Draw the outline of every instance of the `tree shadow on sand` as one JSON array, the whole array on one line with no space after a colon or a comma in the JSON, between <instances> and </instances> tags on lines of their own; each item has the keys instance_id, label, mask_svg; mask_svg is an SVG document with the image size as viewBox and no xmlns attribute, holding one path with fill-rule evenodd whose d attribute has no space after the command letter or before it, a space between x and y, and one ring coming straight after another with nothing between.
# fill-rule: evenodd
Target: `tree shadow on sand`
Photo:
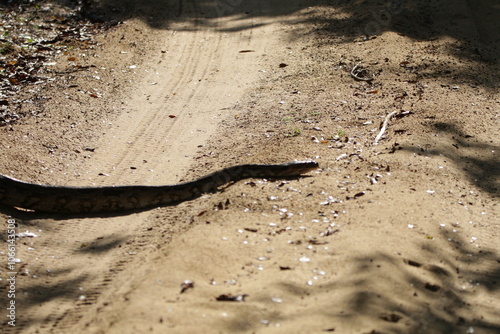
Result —
<instances>
[{"instance_id":1,"label":"tree shadow on sand","mask_svg":"<svg viewBox=\"0 0 500 334\"><path fill-rule=\"evenodd\" d=\"M290 39L298 38L306 32L297 27L299 23L306 23L333 44L364 41L368 42L388 30L410 38L418 42L424 41L431 42L446 36L451 37L444 52L456 59L470 61L478 66L461 67L449 66L449 71L443 71L440 67L434 70L432 65L425 75L431 78L468 82L488 88L495 88L498 84L494 77L498 69L498 60L500 56L500 11L494 0L469 1L465 0L433 0L424 2L416 0L367 0L363 1L331 0L292 1L284 0L265 1L261 0L188 0L184 1L160 0L135 1L131 0L102 0L97 2L85 1L89 10L85 11L89 17L121 21L132 18L139 18L155 29L168 29L172 23L184 23L180 27L176 24L176 29L192 30L209 29L224 31L238 31L256 28L253 18L264 17L270 19L264 24L285 19L291 28L288 32ZM232 21L231 27L218 25L217 18L226 17Z\"/></svg>"},{"instance_id":2,"label":"tree shadow on sand","mask_svg":"<svg viewBox=\"0 0 500 334\"><path fill-rule=\"evenodd\" d=\"M45 240L31 240L27 237L16 239L16 257L20 258L21 262L15 263L14 268L3 272L2 277L4 281L9 277L15 277L14 286L14 295L9 295L9 284L0 284L0 305L9 305L10 301L15 301L16 311L15 327L9 327L6 323L12 319L3 316L0 326L7 330L11 328L16 332L37 324L42 324L42 327L49 323L56 324L70 312L76 312L85 306L94 304L102 291L112 281L112 277L122 270L127 260L122 260L112 263L112 267L97 278L93 275L86 272L82 272L82 268L71 264L62 266L58 264L57 250L64 236L59 235L59 230L55 222L42 222L35 220L24 220L16 218L16 232L20 233L26 230L35 231L41 229L46 236ZM115 235L111 235L91 241L87 243L83 242L71 252L61 255L64 257L88 256L88 266L93 267L101 261L101 257L125 244L126 238ZM53 313L47 315L36 311L47 305L51 305ZM7 240L7 232L3 229L0 233L0 240ZM41 263L37 257L44 259Z\"/></svg>"},{"instance_id":3,"label":"tree shadow on sand","mask_svg":"<svg viewBox=\"0 0 500 334\"><path fill-rule=\"evenodd\" d=\"M454 59L471 61L471 66L456 66L445 63L440 67L431 66L425 75L431 78L468 82L491 89L499 87L495 76L498 71L500 52L500 9L495 0L431 0L427 1L411 0L312 0L308 1L290 0L142 0L55 0L61 5L78 9L79 15L94 22L120 22L130 19L140 19L155 29L171 29L175 23L175 29L191 31L211 29L216 31L233 32L253 29L257 26L277 21L287 22L289 39L299 38L312 30L334 45L340 43L367 42L387 31L391 31L410 38L417 42L430 42L448 36L453 39L447 41L445 52ZM2 0L0 4L0 8L27 2L20 0ZM231 25L220 25L218 19L228 18ZM307 23L310 31L304 31L299 23ZM450 71L442 71L443 66L448 66ZM267 18L257 22L254 18Z\"/></svg>"},{"instance_id":4,"label":"tree shadow on sand","mask_svg":"<svg viewBox=\"0 0 500 334\"><path fill-rule=\"evenodd\" d=\"M465 173L471 184L495 197L498 197L500 188L500 161L498 155L499 147L491 143L487 143L479 141L475 138L473 134L465 133L456 123L442 122L434 122L428 125L433 130L440 134L439 139L428 143L426 148L405 145L401 145L400 150L412 152L419 155L424 154L428 156L443 156L456 165L461 170Z\"/></svg>"},{"instance_id":5,"label":"tree shadow on sand","mask_svg":"<svg viewBox=\"0 0 500 334\"><path fill-rule=\"evenodd\" d=\"M333 282L309 287L288 282L281 282L271 285L278 295L281 290L302 299L311 300L310 307L293 313L270 312L265 318L272 323L284 323L304 319L304 323L314 324L307 320L319 316L330 319L329 324L321 331L336 332L346 327L354 329L361 322L372 329L366 333L498 333L500 329L500 307L494 305L494 301L500 290L500 256L493 250L479 250L450 231L442 230L439 239L448 240L445 248L437 245L434 241L424 242L420 245L421 253L414 256L426 261L418 261L414 258L378 252L367 256L352 257L350 269L343 270L343 274ZM245 314L250 311L246 309L239 314L235 314L228 326L228 332L236 332L248 329L248 322L240 321L249 317ZM478 299L485 295L491 297Z\"/></svg>"}]
</instances>

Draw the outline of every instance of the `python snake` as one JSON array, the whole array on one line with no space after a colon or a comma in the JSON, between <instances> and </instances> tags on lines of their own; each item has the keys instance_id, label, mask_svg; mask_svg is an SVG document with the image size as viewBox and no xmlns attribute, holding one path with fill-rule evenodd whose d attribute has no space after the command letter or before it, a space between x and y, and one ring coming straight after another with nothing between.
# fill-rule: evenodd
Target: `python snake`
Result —
<instances>
[{"instance_id":1,"label":"python snake","mask_svg":"<svg viewBox=\"0 0 500 334\"><path fill-rule=\"evenodd\" d=\"M247 178L282 178L298 176L318 168L318 163L311 161L295 161L290 163L280 164L248 164L229 167L189 182L180 183L172 185L150 186L114 186L92 187L77 187L44 185L24 182L0 174L0 203L9 207L19 208L37 212L54 213L98 213L137 210L175 204L195 198L201 194L215 191L219 187L227 183Z\"/></svg>"}]
</instances>

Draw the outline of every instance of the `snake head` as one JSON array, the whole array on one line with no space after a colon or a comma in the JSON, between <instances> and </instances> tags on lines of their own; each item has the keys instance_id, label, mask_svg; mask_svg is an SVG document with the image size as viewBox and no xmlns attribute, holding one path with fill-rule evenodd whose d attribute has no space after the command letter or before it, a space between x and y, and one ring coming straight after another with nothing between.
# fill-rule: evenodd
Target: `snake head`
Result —
<instances>
[{"instance_id":1,"label":"snake head","mask_svg":"<svg viewBox=\"0 0 500 334\"><path fill-rule=\"evenodd\" d=\"M290 175L288 176L290 176L303 174L311 171L316 169L320 166L317 162L313 161L294 161L287 164L286 165L288 168L283 175L284 176Z\"/></svg>"}]
</instances>

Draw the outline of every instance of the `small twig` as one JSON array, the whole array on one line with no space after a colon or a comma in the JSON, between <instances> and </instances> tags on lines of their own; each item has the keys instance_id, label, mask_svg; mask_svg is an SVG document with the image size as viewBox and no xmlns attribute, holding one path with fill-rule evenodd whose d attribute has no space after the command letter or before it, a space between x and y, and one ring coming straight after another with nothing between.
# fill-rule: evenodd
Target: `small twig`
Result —
<instances>
[{"instance_id":1,"label":"small twig","mask_svg":"<svg viewBox=\"0 0 500 334\"><path fill-rule=\"evenodd\" d=\"M352 77L356 80L361 81L372 81L375 79L372 77L368 78L360 77L358 76L359 72L356 71L359 66L361 63L360 61L359 63L355 65L352 69L350 73Z\"/></svg>"},{"instance_id":2,"label":"small twig","mask_svg":"<svg viewBox=\"0 0 500 334\"><path fill-rule=\"evenodd\" d=\"M393 111L387 115L383 123L380 131L376 137L374 141L373 145L377 145L379 140L380 140L386 130L388 123L390 120L398 111Z\"/></svg>"}]
</instances>

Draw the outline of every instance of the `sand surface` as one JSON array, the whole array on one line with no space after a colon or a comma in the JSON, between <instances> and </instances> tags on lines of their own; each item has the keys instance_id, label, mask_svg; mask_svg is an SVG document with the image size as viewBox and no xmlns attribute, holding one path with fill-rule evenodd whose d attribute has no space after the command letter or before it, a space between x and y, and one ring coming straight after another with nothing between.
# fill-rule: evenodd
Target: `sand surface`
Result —
<instances>
[{"instance_id":1,"label":"sand surface","mask_svg":"<svg viewBox=\"0 0 500 334\"><path fill-rule=\"evenodd\" d=\"M3 333L500 333L499 116L499 5L494 1L310 1L148 1L100 1L102 11L121 24L96 37L97 47L71 50L86 69L81 75L61 76L46 88L46 113L0 128L1 173L26 181L63 185L95 186L134 184L158 185L190 180L231 165L249 163L282 163L294 160L316 160L321 168L302 178L289 180L251 179L237 182L200 198L173 206L115 216L67 217L7 210L0 211L2 239L7 240L8 219L15 221L17 233L29 231L37 237L20 237L16 244L16 327L9 326L7 316L0 318ZM0 306L8 305L6 284L1 285ZM395 111L379 141L374 143L387 116ZM61 55L56 64L63 70L68 65L68 55ZM1 265L2 283L7 282L9 268ZM224 295L240 301L217 300ZM6 259L6 242L0 251Z\"/></svg>"}]
</instances>

